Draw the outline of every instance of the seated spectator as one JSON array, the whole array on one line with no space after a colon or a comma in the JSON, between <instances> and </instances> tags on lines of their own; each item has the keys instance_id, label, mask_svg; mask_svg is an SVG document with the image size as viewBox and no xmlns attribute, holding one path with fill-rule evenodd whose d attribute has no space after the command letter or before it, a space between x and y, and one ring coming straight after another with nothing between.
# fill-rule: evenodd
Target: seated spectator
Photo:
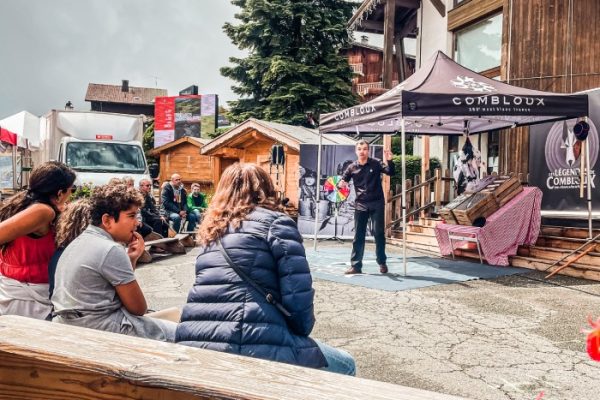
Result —
<instances>
[{"instance_id":1,"label":"seated spectator","mask_svg":"<svg viewBox=\"0 0 600 400\"><path fill-rule=\"evenodd\" d=\"M168 237L168 222L165 216L160 215L160 213L157 207L156 202L152 193L152 184L150 180L146 179L141 179L139 185L139 190L144 198L144 204L141 209L142 222L151 227L152 230L164 237Z\"/></svg>"},{"instance_id":2,"label":"seated spectator","mask_svg":"<svg viewBox=\"0 0 600 400\"><path fill-rule=\"evenodd\" d=\"M176 342L186 345L327 370L351 375L355 375L355 362L348 353L319 342L309 337L315 323L312 280L301 236L293 220L282 212L274 186L268 173L253 164L241 165L237 163L225 169L199 230L200 253L196 261L196 278L183 311L176 333ZM286 312L265 298L247 278L237 274L226 258L226 254L242 272L284 307Z\"/></svg>"},{"instance_id":3,"label":"seated spectator","mask_svg":"<svg viewBox=\"0 0 600 400\"><path fill-rule=\"evenodd\" d=\"M125 182L123 179L114 177L110 179L107 184L112 186L114 185L125 184Z\"/></svg>"},{"instance_id":4,"label":"seated spectator","mask_svg":"<svg viewBox=\"0 0 600 400\"><path fill-rule=\"evenodd\" d=\"M56 245L56 249L49 263L48 269L49 281L49 298L51 298L54 290L54 281L56 269L59 260L66 247L87 228L90 223L90 200L87 198L82 198L68 204L64 212L59 217L56 226L56 236L55 241Z\"/></svg>"},{"instance_id":5,"label":"seated spectator","mask_svg":"<svg viewBox=\"0 0 600 400\"><path fill-rule=\"evenodd\" d=\"M176 323L144 316L147 310L145 297L135 278L134 271L138 259L145 249L142 237L135 231L137 223L136 215L144 199L137 190L128 188L124 185L107 185L95 188L92 194L90 207L91 223L85 231L68 245L58 262L55 278L55 287L52 299L55 315L52 321L60 323L165 341L173 341ZM126 248L120 243L126 243Z\"/></svg>"},{"instance_id":6,"label":"seated spectator","mask_svg":"<svg viewBox=\"0 0 600 400\"><path fill-rule=\"evenodd\" d=\"M164 214L168 219L168 220L173 222L173 228L176 232L180 232L182 226L182 222L187 220L188 224L187 230L194 232L198 220L195 213L188 212L187 203L187 194L182 184L180 175L176 174L173 174L169 183L165 185L161 195L161 206Z\"/></svg>"},{"instance_id":7,"label":"seated spectator","mask_svg":"<svg viewBox=\"0 0 600 400\"><path fill-rule=\"evenodd\" d=\"M122 180L128 188L132 188L135 186L135 182L133 178L134 177L128 176L124 176L122 179Z\"/></svg>"},{"instance_id":8,"label":"seated spectator","mask_svg":"<svg viewBox=\"0 0 600 400\"><path fill-rule=\"evenodd\" d=\"M200 192L200 185L197 183L193 183L191 186L192 192L187 197L187 204L188 210L192 213L196 214L197 219L200 223L202 220L202 216L204 212L207 207L206 199L205 195Z\"/></svg>"},{"instance_id":9,"label":"seated spectator","mask_svg":"<svg viewBox=\"0 0 600 400\"><path fill-rule=\"evenodd\" d=\"M64 164L57 162L47 162L35 168L31 173L28 190L20 192L5 200L0 209L0 315L18 315L40 319L48 319L52 306L48 298L49 284L48 265L55 250L55 230L54 225L57 217L64 209L66 203L71 195L76 176L75 172Z\"/></svg>"}]
</instances>

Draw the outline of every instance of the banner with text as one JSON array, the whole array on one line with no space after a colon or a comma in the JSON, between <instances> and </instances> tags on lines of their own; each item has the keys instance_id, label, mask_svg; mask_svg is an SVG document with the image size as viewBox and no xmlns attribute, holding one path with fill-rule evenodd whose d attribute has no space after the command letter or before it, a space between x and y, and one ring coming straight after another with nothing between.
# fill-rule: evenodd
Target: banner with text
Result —
<instances>
[{"instance_id":1,"label":"banner with text","mask_svg":"<svg viewBox=\"0 0 600 400\"><path fill-rule=\"evenodd\" d=\"M537 125L530 127L529 174L529 184L540 188L543 192L542 205L542 211L575 212L587 212L587 175L584 169L584 197L580 198L581 170L581 161L585 155L583 142L578 140L574 134L573 129L578 120L572 119L564 121ZM589 92L589 101L590 117L588 121L590 127L586 144L589 148L590 158L590 170L593 205L593 211L600 211L600 192L597 175L598 171L599 137L597 128L600 124L600 91Z\"/></svg>"}]
</instances>

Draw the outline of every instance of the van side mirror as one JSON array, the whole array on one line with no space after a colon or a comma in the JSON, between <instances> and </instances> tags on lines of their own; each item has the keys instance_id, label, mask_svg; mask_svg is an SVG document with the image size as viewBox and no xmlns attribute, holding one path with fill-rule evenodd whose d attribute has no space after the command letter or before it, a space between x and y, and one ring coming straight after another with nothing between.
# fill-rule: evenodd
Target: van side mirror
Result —
<instances>
[{"instance_id":1,"label":"van side mirror","mask_svg":"<svg viewBox=\"0 0 600 400\"><path fill-rule=\"evenodd\" d=\"M150 176L154 179L158 178L159 174L159 165L157 164L150 164L149 166L149 170Z\"/></svg>"}]
</instances>

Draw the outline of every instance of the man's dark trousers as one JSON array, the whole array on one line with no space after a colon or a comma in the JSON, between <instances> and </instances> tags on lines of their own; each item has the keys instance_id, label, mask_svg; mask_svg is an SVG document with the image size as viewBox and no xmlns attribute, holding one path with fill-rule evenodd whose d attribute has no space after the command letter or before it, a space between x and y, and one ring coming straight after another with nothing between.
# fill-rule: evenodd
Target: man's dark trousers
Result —
<instances>
[{"instance_id":1,"label":"man's dark trousers","mask_svg":"<svg viewBox=\"0 0 600 400\"><path fill-rule=\"evenodd\" d=\"M354 217L355 227L355 234L353 242L353 247L351 257L351 266L355 269L361 271L365 244L366 230L369 218L371 219L373 226L373 230L376 246L376 260L379 265L386 263L387 258L385 252L385 247L384 206L383 202L360 206L357 204Z\"/></svg>"}]
</instances>

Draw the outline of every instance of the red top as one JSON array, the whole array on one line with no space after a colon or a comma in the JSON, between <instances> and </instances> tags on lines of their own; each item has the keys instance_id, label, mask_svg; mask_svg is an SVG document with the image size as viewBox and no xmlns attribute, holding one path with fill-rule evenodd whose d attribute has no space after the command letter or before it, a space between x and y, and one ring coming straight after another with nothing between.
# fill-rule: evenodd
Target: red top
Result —
<instances>
[{"instance_id":1,"label":"red top","mask_svg":"<svg viewBox=\"0 0 600 400\"><path fill-rule=\"evenodd\" d=\"M48 233L42 237L38 238L33 238L29 236L21 236L16 239L2 252L0 252L0 275L26 283L48 283L48 265L51 258L56 249L55 244L55 233L52 228Z\"/></svg>"}]
</instances>

